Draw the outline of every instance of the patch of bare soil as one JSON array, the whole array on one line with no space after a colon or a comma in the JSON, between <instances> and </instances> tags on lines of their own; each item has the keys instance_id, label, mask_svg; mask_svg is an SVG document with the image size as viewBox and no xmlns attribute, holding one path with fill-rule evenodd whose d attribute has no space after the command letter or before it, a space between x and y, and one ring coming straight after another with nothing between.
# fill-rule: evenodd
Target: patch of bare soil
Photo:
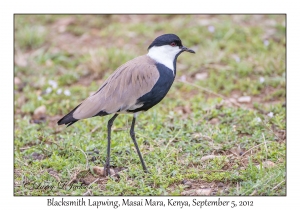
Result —
<instances>
[{"instance_id":1,"label":"patch of bare soil","mask_svg":"<svg viewBox=\"0 0 300 210\"><path fill-rule=\"evenodd\" d=\"M101 39L101 37L97 36L95 32L88 33L84 33L80 36L79 37L67 31L67 27L72 25L75 23L76 19L75 17L67 17L65 18L59 19L50 26L51 30L49 38L49 42L54 43L61 49L71 53L74 52L78 52L78 48L80 51L84 51L90 49L97 48L106 42L104 41L106 40Z\"/></svg>"}]
</instances>

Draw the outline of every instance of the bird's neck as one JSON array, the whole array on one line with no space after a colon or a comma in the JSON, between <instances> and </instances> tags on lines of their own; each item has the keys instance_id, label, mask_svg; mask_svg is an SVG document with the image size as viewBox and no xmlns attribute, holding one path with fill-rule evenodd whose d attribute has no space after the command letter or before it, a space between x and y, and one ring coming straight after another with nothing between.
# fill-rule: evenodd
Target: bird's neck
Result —
<instances>
[{"instance_id":1,"label":"bird's neck","mask_svg":"<svg viewBox=\"0 0 300 210\"><path fill-rule=\"evenodd\" d=\"M176 64L177 58L180 53L177 52L177 54L168 52L169 51L162 49L164 48L158 47L152 47L149 51L147 55L158 63L162 64L168 68L169 69L173 71L174 75L176 74Z\"/></svg>"}]
</instances>

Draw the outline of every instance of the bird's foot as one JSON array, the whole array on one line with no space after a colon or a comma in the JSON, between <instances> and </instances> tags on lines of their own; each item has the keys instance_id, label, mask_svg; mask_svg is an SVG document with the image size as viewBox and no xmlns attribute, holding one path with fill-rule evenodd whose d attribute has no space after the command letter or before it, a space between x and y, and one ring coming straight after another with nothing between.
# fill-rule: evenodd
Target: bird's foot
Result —
<instances>
[{"instance_id":1,"label":"bird's foot","mask_svg":"<svg viewBox=\"0 0 300 210\"><path fill-rule=\"evenodd\" d=\"M104 170L104 175L107 176L111 176L110 170L110 166L106 164L105 163Z\"/></svg>"}]
</instances>

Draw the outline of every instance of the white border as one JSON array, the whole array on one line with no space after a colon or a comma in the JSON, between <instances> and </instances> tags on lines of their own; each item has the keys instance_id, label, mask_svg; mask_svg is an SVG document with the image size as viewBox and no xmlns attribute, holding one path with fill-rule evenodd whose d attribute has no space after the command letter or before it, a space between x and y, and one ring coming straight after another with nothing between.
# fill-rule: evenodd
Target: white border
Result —
<instances>
[{"instance_id":1,"label":"white border","mask_svg":"<svg viewBox=\"0 0 300 210\"><path fill-rule=\"evenodd\" d=\"M217 1L160 1L155 0L146 2L142 1L118 1L112 0L103 2L103 1L61 1L56 0L48 1L38 1L28 0L26 1L5 1L1 3L1 30L0 35L1 39L1 62L0 71L1 107L0 111L1 121L1 185L1 204L8 208L2 209L9 209L22 208L39 209L46 207L47 197L13 197L13 86L13 14L18 13L123 13L228 13L287 13L287 44L288 48L287 75L287 87L288 127L287 131L288 143L288 167L287 197L221 197L222 200L254 200L256 210L261 208L275 209L285 207L299 206L298 199L299 185L298 178L300 173L299 168L299 131L299 99L299 71L300 73L299 55L300 47L299 42L300 38L299 27L300 18L297 4L285 1L268 0L268 1L259 0L245 1L238 0L224 1L221 0ZM192 197L175 197L176 200L193 199ZM168 197L152 197L167 201ZM70 197L69 200L75 200L79 197ZM215 200L217 197L208 197L209 200ZM95 199L107 199L107 197L92 198ZM121 197L110 197L110 199L116 198L120 201ZM130 207L126 207L121 209L131 209ZM140 199L137 197L132 197L132 199ZM142 207L148 209L151 207ZM206 199L202 197L198 199Z\"/></svg>"}]
</instances>

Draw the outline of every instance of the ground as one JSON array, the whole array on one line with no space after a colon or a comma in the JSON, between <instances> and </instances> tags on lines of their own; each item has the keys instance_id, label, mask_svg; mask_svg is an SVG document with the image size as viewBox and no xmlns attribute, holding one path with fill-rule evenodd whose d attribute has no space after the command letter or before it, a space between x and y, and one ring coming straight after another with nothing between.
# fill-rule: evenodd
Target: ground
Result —
<instances>
[{"instance_id":1,"label":"ground","mask_svg":"<svg viewBox=\"0 0 300 210\"><path fill-rule=\"evenodd\" d=\"M14 195L286 195L286 28L284 15L15 15L14 78ZM95 91L118 66L135 57L147 53L147 48L155 37L165 33L175 33L180 37L184 45L195 50L197 54L183 53L178 58L176 79L170 91L162 102L148 111L139 115L137 119L136 129L137 141L150 173L144 174L129 133L132 115L121 115L115 120L112 131L111 162L114 175L110 177L102 177L102 168L106 158L107 132L106 124L111 116L93 118L80 121L70 127L58 126L57 121Z\"/></svg>"}]
</instances>

